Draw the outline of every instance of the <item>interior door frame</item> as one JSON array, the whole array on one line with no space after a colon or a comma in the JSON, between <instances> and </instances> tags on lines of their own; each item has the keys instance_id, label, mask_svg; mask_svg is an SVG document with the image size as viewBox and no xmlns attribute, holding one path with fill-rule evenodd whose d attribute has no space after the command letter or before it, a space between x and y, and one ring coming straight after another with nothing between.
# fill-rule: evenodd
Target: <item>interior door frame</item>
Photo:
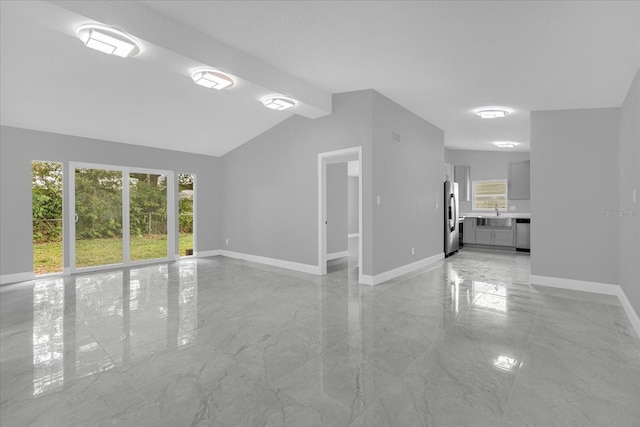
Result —
<instances>
[{"instance_id":1,"label":"interior door frame","mask_svg":"<svg viewBox=\"0 0 640 427\"><path fill-rule=\"evenodd\" d=\"M349 158L355 155L360 163L360 173L358 182L359 190L359 198L358 203L359 207L358 218L359 250L358 263L358 281L362 284L363 268L363 242L364 238L363 233L363 170L362 147L358 146L345 149L321 153L318 154L318 270L320 275L327 275L327 261L326 257L327 239L327 229L326 225L327 217L327 164L345 161Z\"/></svg>"},{"instance_id":2,"label":"interior door frame","mask_svg":"<svg viewBox=\"0 0 640 427\"><path fill-rule=\"evenodd\" d=\"M176 251L176 225L175 208L176 188L175 175L173 171L147 168L69 161L69 196L68 201L69 225L69 269L71 273L94 271L172 261L178 258ZM76 234L75 209L75 172L77 168L98 169L122 172L122 230L123 258L121 263L87 267L76 268ZM130 261L130 182L129 177L130 173L143 173L166 174L167 186L167 256L163 258L157 258L146 260Z\"/></svg>"}]
</instances>

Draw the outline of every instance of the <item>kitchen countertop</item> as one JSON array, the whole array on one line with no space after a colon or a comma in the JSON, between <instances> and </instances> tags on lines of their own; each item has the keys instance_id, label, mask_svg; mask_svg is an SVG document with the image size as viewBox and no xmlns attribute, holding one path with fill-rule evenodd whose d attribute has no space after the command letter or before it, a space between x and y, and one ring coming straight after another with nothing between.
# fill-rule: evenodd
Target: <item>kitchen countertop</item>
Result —
<instances>
[{"instance_id":1,"label":"kitchen countertop","mask_svg":"<svg viewBox=\"0 0 640 427\"><path fill-rule=\"evenodd\" d=\"M472 218L483 217L496 217L495 211L491 212L490 210L486 212L466 213L460 213L458 217L468 217ZM499 218L529 218L531 217L530 213L509 213L501 211Z\"/></svg>"}]
</instances>

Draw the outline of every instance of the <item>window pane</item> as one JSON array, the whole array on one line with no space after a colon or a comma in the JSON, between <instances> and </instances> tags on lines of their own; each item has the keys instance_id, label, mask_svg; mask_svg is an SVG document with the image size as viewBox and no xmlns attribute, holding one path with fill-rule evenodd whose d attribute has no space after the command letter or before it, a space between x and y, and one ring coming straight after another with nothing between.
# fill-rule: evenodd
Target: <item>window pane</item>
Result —
<instances>
[{"instance_id":1,"label":"window pane","mask_svg":"<svg viewBox=\"0 0 640 427\"><path fill-rule=\"evenodd\" d=\"M167 176L163 174L141 173L130 173L130 257L132 261L166 258L168 253L167 238Z\"/></svg>"},{"instance_id":2,"label":"window pane","mask_svg":"<svg viewBox=\"0 0 640 427\"><path fill-rule=\"evenodd\" d=\"M486 181L484 182L480 182L476 183L476 195L487 195L506 194L506 182L502 181Z\"/></svg>"},{"instance_id":3,"label":"window pane","mask_svg":"<svg viewBox=\"0 0 640 427\"><path fill-rule=\"evenodd\" d=\"M32 225L34 270L35 274L42 274L63 272L62 212L63 202L62 192L63 188L63 168L61 163L52 162L32 161Z\"/></svg>"},{"instance_id":4,"label":"window pane","mask_svg":"<svg viewBox=\"0 0 640 427\"><path fill-rule=\"evenodd\" d=\"M505 196L477 196L475 206L476 209L494 209L497 204L498 208L506 209L506 200Z\"/></svg>"},{"instance_id":5,"label":"window pane","mask_svg":"<svg viewBox=\"0 0 640 427\"><path fill-rule=\"evenodd\" d=\"M194 247L193 243L194 225L194 190L195 174L179 173L178 178L179 192L178 196L179 218L179 256L188 256L193 255Z\"/></svg>"},{"instance_id":6,"label":"window pane","mask_svg":"<svg viewBox=\"0 0 640 427\"><path fill-rule=\"evenodd\" d=\"M478 210L492 210L496 208L496 206L500 209L507 209L507 180L499 180L494 180L473 181L473 204L472 208Z\"/></svg>"}]
</instances>

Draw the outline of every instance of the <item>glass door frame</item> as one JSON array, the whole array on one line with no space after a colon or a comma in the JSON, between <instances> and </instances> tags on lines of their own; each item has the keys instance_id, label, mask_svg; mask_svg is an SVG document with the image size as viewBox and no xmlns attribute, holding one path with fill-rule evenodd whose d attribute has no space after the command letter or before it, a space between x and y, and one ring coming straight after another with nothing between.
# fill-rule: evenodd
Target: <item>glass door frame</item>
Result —
<instances>
[{"instance_id":1,"label":"glass door frame","mask_svg":"<svg viewBox=\"0 0 640 427\"><path fill-rule=\"evenodd\" d=\"M71 274L81 272L94 271L133 266L145 265L176 260L179 256L176 252L176 212L177 208L176 201L177 184L174 171L156 169L69 161L69 181L68 201L69 223L69 268ZM76 268L76 257L75 186L75 174L77 168L98 169L122 172L122 233L123 257L121 263ZM163 258L157 258L145 260L131 261L130 246L130 173L167 175L167 256Z\"/></svg>"}]
</instances>

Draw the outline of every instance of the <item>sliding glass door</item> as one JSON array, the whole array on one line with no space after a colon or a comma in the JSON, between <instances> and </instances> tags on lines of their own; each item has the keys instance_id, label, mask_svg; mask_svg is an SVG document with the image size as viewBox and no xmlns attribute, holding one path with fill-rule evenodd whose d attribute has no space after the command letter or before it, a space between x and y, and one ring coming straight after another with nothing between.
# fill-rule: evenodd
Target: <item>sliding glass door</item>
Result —
<instances>
[{"instance_id":1,"label":"sliding glass door","mask_svg":"<svg viewBox=\"0 0 640 427\"><path fill-rule=\"evenodd\" d=\"M130 256L132 261L167 258L168 254L167 199L167 175L150 173L130 173L129 180L130 242Z\"/></svg>"},{"instance_id":2,"label":"sliding glass door","mask_svg":"<svg viewBox=\"0 0 640 427\"><path fill-rule=\"evenodd\" d=\"M116 170L77 167L75 171L75 268L82 268L123 263L123 172Z\"/></svg>"},{"instance_id":3,"label":"sliding glass door","mask_svg":"<svg viewBox=\"0 0 640 427\"><path fill-rule=\"evenodd\" d=\"M76 261L71 270L119 265L128 265L153 260L167 260L175 257L173 225L174 211L168 207L174 205L173 173L166 171L145 170L114 166L72 164L71 169L74 173L69 211L75 215L71 229L72 233L71 259Z\"/></svg>"}]
</instances>

